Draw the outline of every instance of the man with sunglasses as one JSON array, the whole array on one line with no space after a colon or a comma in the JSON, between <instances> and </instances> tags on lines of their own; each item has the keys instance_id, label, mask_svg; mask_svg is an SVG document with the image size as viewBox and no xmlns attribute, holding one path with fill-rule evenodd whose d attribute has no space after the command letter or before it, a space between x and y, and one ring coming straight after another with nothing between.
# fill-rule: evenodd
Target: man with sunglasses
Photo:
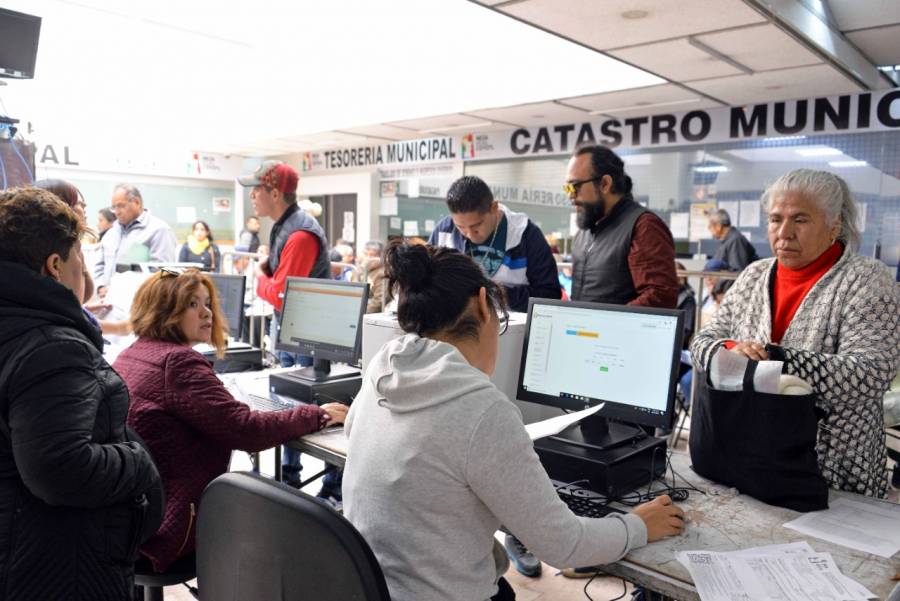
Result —
<instances>
[{"instance_id":1,"label":"man with sunglasses","mask_svg":"<svg viewBox=\"0 0 900 601\"><path fill-rule=\"evenodd\" d=\"M625 172L623 160L608 148L592 145L578 149L568 163L565 191L576 210L576 219L579 230L574 239L572 295L573 300L667 308L676 308L679 286L675 270L674 240L666 224L654 213L635 202L631 194L632 180Z\"/></svg>"},{"instance_id":2,"label":"man with sunglasses","mask_svg":"<svg viewBox=\"0 0 900 601\"><path fill-rule=\"evenodd\" d=\"M429 245L454 248L472 257L491 279L505 288L508 305L512 311L526 312L530 297L560 299L561 293L556 264L550 249L539 227L530 220L526 214L513 212L495 200L489 186L477 176L463 176L451 185L447 195L447 204L450 214L437 224L431 234Z\"/></svg>"}]
</instances>

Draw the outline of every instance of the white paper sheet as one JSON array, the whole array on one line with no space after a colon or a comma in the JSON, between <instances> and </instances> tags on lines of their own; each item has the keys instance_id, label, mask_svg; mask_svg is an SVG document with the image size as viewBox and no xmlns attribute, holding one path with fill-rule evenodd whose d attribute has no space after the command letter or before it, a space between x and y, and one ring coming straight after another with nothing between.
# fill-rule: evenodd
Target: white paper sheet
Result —
<instances>
[{"instance_id":1,"label":"white paper sheet","mask_svg":"<svg viewBox=\"0 0 900 601\"><path fill-rule=\"evenodd\" d=\"M743 377L749 359L744 355L727 350L723 347L717 351L713 357L710 368L710 379L714 389L727 391L737 391L743 389ZM776 361L762 361L758 364L753 381L755 390L762 393L777 394L784 362Z\"/></svg>"},{"instance_id":2,"label":"white paper sheet","mask_svg":"<svg viewBox=\"0 0 900 601\"><path fill-rule=\"evenodd\" d=\"M783 526L810 536L832 542L847 547L888 558L894 555L900 548L900 505L881 503L876 505L840 498L831 502L828 510L807 513Z\"/></svg>"},{"instance_id":3,"label":"white paper sheet","mask_svg":"<svg viewBox=\"0 0 900 601\"><path fill-rule=\"evenodd\" d=\"M670 214L670 228L673 238L677 240L686 240L689 236L689 232L690 214L687 212L674 212Z\"/></svg>"},{"instance_id":4,"label":"white paper sheet","mask_svg":"<svg viewBox=\"0 0 900 601\"><path fill-rule=\"evenodd\" d=\"M399 217L391 217L389 221L389 225L391 229L401 229L403 223L401 218Z\"/></svg>"},{"instance_id":5,"label":"white paper sheet","mask_svg":"<svg viewBox=\"0 0 900 601\"><path fill-rule=\"evenodd\" d=\"M760 226L760 202L757 200L744 200L740 202L740 217L738 221L738 227L743 228L755 228Z\"/></svg>"},{"instance_id":6,"label":"white paper sheet","mask_svg":"<svg viewBox=\"0 0 900 601\"><path fill-rule=\"evenodd\" d=\"M403 222L403 236L419 236L419 224L417 220L408 220Z\"/></svg>"},{"instance_id":7,"label":"white paper sheet","mask_svg":"<svg viewBox=\"0 0 900 601\"><path fill-rule=\"evenodd\" d=\"M390 197L382 197L380 203L379 214L383 216L390 216L397 215L398 211L398 200L396 196Z\"/></svg>"},{"instance_id":8,"label":"white paper sheet","mask_svg":"<svg viewBox=\"0 0 900 601\"><path fill-rule=\"evenodd\" d=\"M566 414L538 422L526 425L525 427L531 439L533 440L557 434L566 428L599 411L604 406L604 402L596 406L580 411Z\"/></svg>"},{"instance_id":9,"label":"white paper sheet","mask_svg":"<svg viewBox=\"0 0 900 601\"><path fill-rule=\"evenodd\" d=\"M679 553L678 560L688 568L702 601L863 601L874 596L861 585L842 574L828 553L815 553L796 545L777 545L727 553L720 553L704 551L689 551Z\"/></svg>"}]
</instances>

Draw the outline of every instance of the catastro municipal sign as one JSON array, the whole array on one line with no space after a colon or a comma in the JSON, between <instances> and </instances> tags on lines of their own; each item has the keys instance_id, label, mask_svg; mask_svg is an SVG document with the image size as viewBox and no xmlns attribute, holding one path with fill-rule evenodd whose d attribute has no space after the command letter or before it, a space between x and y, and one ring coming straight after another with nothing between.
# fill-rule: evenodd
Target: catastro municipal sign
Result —
<instances>
[{"instance_id":1,"label":"catastro municipal sign","mask_svg":"<svg viewBox=\"0 0 900 601\"><path fill-rule=\"evenodd\" d=\"M884 91L783 101L713 109L622 118L602 117L589 121L503 131L468 134L462 138L463 160L511 158L570 154L578 147L585 144L600 144L613 148L646 148L730 142L756 138L895 130L900 129L900 88Z\"/></svg>"}]
</instances>

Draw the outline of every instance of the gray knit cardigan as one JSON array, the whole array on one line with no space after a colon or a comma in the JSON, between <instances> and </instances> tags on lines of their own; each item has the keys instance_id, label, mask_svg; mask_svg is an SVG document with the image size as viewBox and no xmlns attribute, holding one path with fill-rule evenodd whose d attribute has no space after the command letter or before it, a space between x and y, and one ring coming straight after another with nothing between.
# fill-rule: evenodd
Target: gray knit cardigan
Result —
<instances>
[{"instance_id":1,"label":"gray knit cardigan","mask_svg":"<svg viewBox=\"0 0 900 601\"><path fill-rule=\"evenodd\" d=\"M819 398L818 405L829 414L819 427L817 449L821 472L832 488L883 498L887 490L887 475L883 412L883 397L897 371L900 354L900 289L884 264L846 249L839 260L813 287L802 302L780 343L785 355L785 373L796 375L811 384ZM764 259L751 264L741 274L727 294L712 320L695 338L691 345L694 365L707 373L711 358L726 340L771 343L771 291L774 287L775 259Z\"/></svg>"}]
</instances>

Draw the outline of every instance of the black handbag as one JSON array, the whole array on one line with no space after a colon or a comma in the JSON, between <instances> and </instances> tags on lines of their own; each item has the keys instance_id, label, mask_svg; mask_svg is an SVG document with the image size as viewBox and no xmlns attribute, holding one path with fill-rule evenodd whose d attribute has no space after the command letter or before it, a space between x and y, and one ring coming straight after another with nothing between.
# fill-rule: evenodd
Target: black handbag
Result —
<instances>
[{"instance_id":1,"label":"black handbag","mask_svg":"<svg viewBox=\"0 0 900 601\"><path fill-rule=\"evenodd\" d=\"M689 446L694 472L706 478L724 484L769 504L804 512L826 509L828 505L828 486L819 469L816 448L818 423L826 414L816 406L816 395L786 395L762 393L754 390L753 379L758 362L750 360L745 371L742 391L723 391L712 389L706 373L698 373L695 401L692 413Z\"/></svg>"}]
</instances>

